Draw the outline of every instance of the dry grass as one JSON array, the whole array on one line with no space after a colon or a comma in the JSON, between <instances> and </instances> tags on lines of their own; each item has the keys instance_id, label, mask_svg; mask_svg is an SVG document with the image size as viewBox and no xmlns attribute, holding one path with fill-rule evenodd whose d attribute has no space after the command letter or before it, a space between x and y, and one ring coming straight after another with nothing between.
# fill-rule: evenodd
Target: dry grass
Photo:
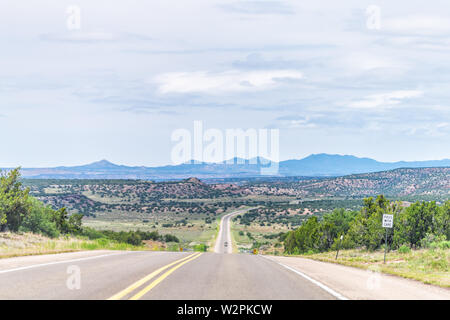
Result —
<instances>
[{"instance_id":1,"label":"dry grass","mask_svg":"<svg viewBox=\"0 0 450 320\"><path fill-rule=\"evenodd\" d=\"M107 239L89 240L72 237L62 237L54 239L39 235L30 233L24 233L20 234L16 233L4 232L6 233L0 233L0 258L7 258L19 256L36 255L60 253L87 250L98 250L102 249L115 250L147 250L150 248L144 246L140 247L106 240Z\"/></svg>"},{"instance_id":2,"label":"dry grass","mask_svg":"<svg viewBox=\"0 0 450 320\"><path fill-rule=\"evenodd\" d=\"M282 255L284 250L282 245L281 245L278 237L272 238L267 238L263 236L279 234L281 232L285 232L291 230L286 225L276 224L261 226L257 223L252 223L248 226L237 223L237 221L233 221L231 225L231 234L233 239L233 243L236 247L235 252L248 251L252 248L255 241L263 245L259 248L259 252L263 254L267 254ZM254 239L252 239L247 236L248 231ZM238 234L243 231L243 235Z\"/></svg>"},{"instance_id":3,"label":"dry grass","mask_svg":"<svg viewBox=\"0 0 450 320\"><path fill-rule=\"evenodd\" d=\"M436 285L447 288L450 288L450 249L423 249L419 250L413 250L407 253L401 253L397 251L388 252L386 259L386 264L383 263L384 257L384 251L382 250L372 252L361 250L340 250L338 260L335 260L336 252L328 252L324 253L303 255L302 257L310 258L316 260L341 264L364 269L376 269L382 272L420 281L424 283Z\"/></svg>"}]
</instances>

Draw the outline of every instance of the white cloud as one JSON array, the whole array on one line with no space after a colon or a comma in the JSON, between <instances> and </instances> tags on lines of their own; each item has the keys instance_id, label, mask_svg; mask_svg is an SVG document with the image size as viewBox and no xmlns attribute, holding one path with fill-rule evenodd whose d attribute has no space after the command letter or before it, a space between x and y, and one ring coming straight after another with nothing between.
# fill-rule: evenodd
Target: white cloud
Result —
<instances>
[{"instance_id":1,"label":"white cloud","mask_svg":"<svg viewBox=\"0 0 450 320\"><path fill-rule=\"evenodd\" d=\"M81 43L90 42L103 42L135 40L140 41L147 41L153 39L149 37L144 35L139 34L125 33L113 33L98 31L89 32L77 31L70 31L72 32L58 33L49 33L41 35L40 37L42 40L58 42L83 42Z\"/></svg>"},{"instance_id":2,"label":"white cloud","mask_svg":"<svg viewBox=\"0 0 450 320\"><path fill-rule=\"evenodd\" d=\"M376 94L367 96L365 99L351 103L349 106L352 108L364 109L383 108L392 106L400 104L404 99L408 99L420 97L423 95L423 91L413 90L402 90L400 91L396 91L388 93Z\"/></svg>"},{"instance_id":3,"label":"white cloud","mask_svg":"<svg viewBox=\"0 0 450 320\"><path fill-rule=\"evenodd\" d=\"M384 69L390 72L401 72L409 69L410 67L409 63L390 54L389 55L383 52L366 52L358 50L359 51L345 52L343 56L339 58L336 58L333 64L343 69L344 72L351 75L355 73L365 72Z\"/></svg>"},{"instance_id":4,"label":"white cloud","mask_svg":"<svg viewBox=\"0 0 450 320\"><path fill-rule=\"evenodd\" d=\"M314 128L318 126L314 123L311 123L307 120L291 120L285 125L289 128Z\"/></svg>"},{"instance_id":5,"label":"white cloud","mask_svg":"<svg viewBox=\"0 0 450 320\"><path fill-rule=\"evenodd\" d=\"M212 0L178 1L159 0L126 2L120 1L75 1L81 8L81 30L67 30L66 5L49 0L35 1L0 1L0 21L9 28L0 28L0 41L5 44L0 53L0 115L0 134L7 135L12 127L24 129L6 147L9 151L1 158L1 163L41 166L53 160L55 164L84 163L86 159L127 157L136 164L163 164L170 161L170 131L174 128L190 126L193 120L200 119L217 128L251 127L262 128L269 124L288 130L283 135L283 158L294 156L301 149L304 153L332 151L375 155L393 160L408 157L450 157L448 150L442 147L450 138L450 108L444 104L450 100L450 78L448 53L450 49L450 1L430 0L425 7L417 1L377 1L381 9L381 30L367 29L365 7L360 1ZM41 150L22 150L29 139L38 139ZM57 146L68 141L75 146L63 158ZM376 149L367 143L375 134L387 142ZM435 129L443 139L427 138L425 125ZM302 139L295 131L314 131L314 137ZM70 131L46 124L44 132L42 123L63 123ZM273 118L285 113L300 116L274 120ZM411 139L409 129L416 128L419 139ZM86 112L79 116L85 110L101 114L102 121ZM124 129L124 118L130 130L112 131L115 127ZM95 140L84 139L95 130ZM87 132L93 118L98 123ZM99 155L100 150L107 152L112 157Z\"/></svg>"},{"instance_id":6,"label":"white cloud","mask_svg":"<svg viewBox=\"0 0 450 320\"><path fill-rule=\"evenodd\" d=\"M320 115L314 115L310 116L284 116L277 118L277 127L281 127L291 129L299 129L316 128L317 124L313 122L312 118L319 118L322 116Z\"/></svg>"},{"instance_id":7,"label":"white cloud","mask_svg":"<svg viewBox=\"0 0 450 320\"><path fill-rule=\"evenodd\" d=\"M382 25L382 30L398 33L408 34L425 35L431 35L448 34L450 31L450 19L438 16L432 16L412 15L414 16L409 16L394 18L383 20Z\"/></svg>"},{"instance_id":8,"label":"white cloud","mask_svg":"<svg viewBox=\"0 0 450 320\"><path fill-rule=\"evenodd\" d=\"M102 41L112 41L117 39L117 37L111 33L99 32L66 32L68 33L54 34L46 34L41 36L41 39L51 41L60 41L79 42Z\"/></svg>"},{"instance_id":9,"label":"white cloud","mask_svg":"<svg viewBox=\"0 0 450 320\"><path fill-rule=\"evenodd\" d=\"M235 1L237 2L229 3L219 6L223 9L232 13L251 14L293 14L294 12L293 8L289 5L281 1Z\"/></svg>"},{"instance_id":10,"label":"white cloud","mask_svg":"<svg viewBox=\"0 0 450 320\"><path fill-rule=\"evenodd\" d=\"M277 80L286 79L299 79L303 78L303 74L294 70L284 70L246 71L237 71L233 70L220 73L198 72L165 73L158 76L154 79L158 85L159 92L164 94L169 93L185 93L200 92L213 94L222 92L245 91L266 89L277 85Z\"/></svg>"}]
</instances>

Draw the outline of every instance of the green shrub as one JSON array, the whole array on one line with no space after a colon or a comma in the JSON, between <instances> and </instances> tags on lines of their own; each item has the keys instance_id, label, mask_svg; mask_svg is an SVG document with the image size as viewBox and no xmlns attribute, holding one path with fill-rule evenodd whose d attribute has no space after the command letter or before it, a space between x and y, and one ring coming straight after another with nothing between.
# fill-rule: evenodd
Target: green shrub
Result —
<instances>
[{"instance_id":1,"label":"green shrub","mask_svg":"<svg viewBox=\"0 0 450 320\"><path fill-rule=\"evenodd\" d=\"M105 237L105 235L101 232L92 228L88 227L84 227L83 230L82 235L87 237L87 238L92 240L97 239L99 239Z\"/></svg>"},{"instance_id":2,"label":"green shrub","mask_svg":"<svg viewBox=\"0 0 450 320\"><path fill-rule=\"evenodd\" d=\"M438 247L443 250L446 249L450 249L450 241L442 241L438 243Z\"/></svg>"},{"instance_id":3,"label":"green shrub","mask_svg":"<svg viewBox=\"0 0 450 320\"><path fill-rule=\"evenodd\" d=\"M433 249L437 247L437 243L442 242L446 240L446 236L444 235L437 236L437 235L431 233L427 233L425 237L420 241L420 246L423 248L429 248Z\"/></svg>"},{"instance_id":4,"label":"green shrub","mask_svg":"<svg viewBox=\"0 0 450 320\"><path fill-rule=\"evenodd\" d=\"M47 236L53 238L58 237L60 234L55 222L52 219L52 214L53 210L47 207L44 207L43 204L37 201L32 201L32 205L30 213L26 215L20 227L19 226L19 231L24 232L30 232Z\"/></svg>"},{"instance_id":5,"label":"green shrub","mask_svg":"<svg viewBox=\"0 0 450 320\"><path fill-rule=\"evenodd\" d=\"M199 244L194 246L194 251L205 252L206 252L208 248L209 247L204 244Z\"/></svg>"},{"instance_id":6,"label":"green shrub","mask_svg":"<svg viewBox=\"0 0 450 320\"><path fill-rule=\"evenodd\" d=\"M170 245L167 249L167 251L178 251L180 250L178 245L177 244L174 244Z\"/></svg>"},{"instance_id":7,"label":"green shrub","mask_svg":"<svg viewBox=\"0 0 450 320\"><path fill-rule=\"evenodd\" d=\"M166 234L163 238L165 242L174 242L179 243L179 239L175 236L174 235Z\"/></svg>"},{"instance_id":8,"label":"green shrub","mask_svg":"<svg viewBox=\"0 0 450 320\"><path fill-rule=\"evenodd\" d=\"M399 253L407 253L411 252L411 250L408 246L404 245L402 245L398 250Z\"/></svg>"},{"instance_id":9,"label":"green shrub","mask_svg":"<svg viewBox=\"0 0 450 320\"><path fill-rule=\"evenodd\" d=\"M96 240L99 245L103 247L105 247L109 245L110 244L110 240L106 238L101 238Z\"/></svg>"},{"instance_id":10,"label":"green shrub","mask_svg":"<svg viewBox=\"0 0 450 320\"><path fill-rule=\"evenodd\" d=\"M429 244L429 246L430 249L443 249L441 250L449 249L450 247L450 241L436 241Z\"/></svg>"}]
</instances>

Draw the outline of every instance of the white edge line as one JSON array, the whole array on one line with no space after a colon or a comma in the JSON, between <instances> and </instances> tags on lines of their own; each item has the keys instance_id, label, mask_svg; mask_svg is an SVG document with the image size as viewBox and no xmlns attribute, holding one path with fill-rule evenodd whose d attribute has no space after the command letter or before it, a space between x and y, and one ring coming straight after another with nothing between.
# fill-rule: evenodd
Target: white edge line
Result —
<instances>
[{"instance_id":1,"label":"white edge line","mask_svg":"<svg viewBox=\"0 0 450 320\"><path fill-rule=\"evenodd\" d=\"M348 298L337 292L320 282L312 278L296 269L293 268L282 263L269 258L262 255L259 255L262 257L269 260L274 262L295 273L299 275L313 283L329 293L335 297L340 300L349 300Z\"/></svg>"},{"instance_id":2,"label":"white edge line","mask_svg":"<svg viewBox=\"0 0 450 320\"><path fill-rule=\"evenodd\" d=\"M73 262L80 261L95 259L110 256L126 254L133 252L140 252L138 251L126 251L128 252L114 253L101 255L82 258L80 258L69 260L59 261L40 264L15 268L14 269L0 270L0 274L24 270L35 268L52 265L67 263Z\"/></svg>"}]
</instances>

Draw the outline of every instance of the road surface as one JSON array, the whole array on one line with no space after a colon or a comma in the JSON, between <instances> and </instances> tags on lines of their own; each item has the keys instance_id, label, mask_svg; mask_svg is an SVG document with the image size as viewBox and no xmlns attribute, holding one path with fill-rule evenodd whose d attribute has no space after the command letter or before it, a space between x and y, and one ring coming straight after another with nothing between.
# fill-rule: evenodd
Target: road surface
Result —
<instances>
[{"instance_id":1,"label":"road surface","mask_svg":"<svg viewBox=\"0 0 450 320\"><path fill-rule=\"evenodd\" d=\"M297 299L337 299L332 294L274 262L257 255L232 254L232 242L230 230L230 219L235 215L243 213L247 210L238 210L222 217L214 253L154 252L143 251L133 252L96 251L4 259L0 260L0 299L108 299L112 300L137 299Z\"/></svg>"},{"instance_id":2,"label":"road surface","mask_svg":"<svg viewBox=\"0 0 450 320\"><path fill-rule=\"evenodd\" d=\"M232 216L243 212L239 211L223 216L214 253L161 252L141 251L92 251L0 259L0 299L98 299L121 300L156 299L178 299L182 300L203 299L273 300L356 299L450 299L449 290L428 286L412 281L390 276L379 275L380 281L373 281L374 275L362 270L298 258L284 257L269 257L247 254L231 254L231 240L229 227ZM223 242L228 242L226 248Z\"/></svg>"},{"instance_id":3,"label":"road surface","mask_svg":"<svg viewBox=\"0 0 450 320\"><path fill-rule=\"evenodd\" d=\"M256 255L203 253L161 252L83 252L41 256L4 259L0 260L0 299L187 299L335 299L335 297L319 287L274 262Z\"/></svg>"},{"instance_id":4,"label":"road surface","mask_svg":"<svg viewBox=\"0 0 450 320\"><path fill-rule=\"evenodd\" d=\"M232 242L230 220L235 216L244 213L251 209L243 209L227 214L223 216L220 222L219 231L216 241L214 251L216 253L232 253Z\"/></svg>"},{"instance_id":5,"label":"road surface","mask_svg":"<svg viewBox=\"0 0 450 320\"><path fill-rule=\"evenodd\" d=\"M449 290L421 284L415 281L382 275L377 287L371 274L359 269L296 258L266 257L260 255L137 251L133 252L107 251L89 251L83 252L0 259L0 299L109 299L113 300L144 299L224 299L285 300L346 299L450 299Z\"/></svg>"}]
</instances>

